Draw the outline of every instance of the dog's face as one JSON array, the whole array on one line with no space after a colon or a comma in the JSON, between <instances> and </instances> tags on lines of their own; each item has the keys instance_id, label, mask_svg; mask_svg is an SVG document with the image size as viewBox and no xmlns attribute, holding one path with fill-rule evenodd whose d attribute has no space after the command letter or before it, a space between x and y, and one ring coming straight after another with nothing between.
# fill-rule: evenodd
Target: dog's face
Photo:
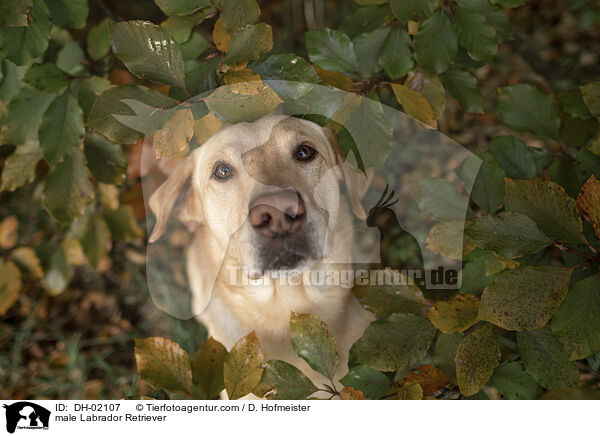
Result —
<instances>
[{"instance_id":1,"label":"dog's face","mask_svg":"<svg viewBox=\"0 0 600 436\"><path fill-rule=\"evenodd\" d=\"M238 266L262 273L269 270L307 268L314 260L326 259L336 243L340 216L344 212L340 194L340 183L343 179L348 187L355 214L365 216L359 201L368 183L365 176L342 166L327 131L312 122L284 116L268 116L252 123L241 123L225 128L200 147L174 169L173 173L151 198L150 205L158 220L150 240L156 240L163 231L166 219L177 197L187 184L190 188L184 198L182 219L196 221L205 227L228 257Z\"/></svg>"}]
</instances>

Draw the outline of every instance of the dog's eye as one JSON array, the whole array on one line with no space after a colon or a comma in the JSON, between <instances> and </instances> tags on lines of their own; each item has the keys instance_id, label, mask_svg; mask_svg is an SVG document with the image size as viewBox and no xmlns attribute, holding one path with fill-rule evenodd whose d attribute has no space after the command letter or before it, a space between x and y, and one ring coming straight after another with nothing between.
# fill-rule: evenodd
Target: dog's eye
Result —
<instances>
[{"instance_id":1,"label":"dog's eye","mask_svg":"<svg viewBox=\"0 0 600 436\"><path fill-rule=\"evenodd\" d=\"M301 161L306 162L311 160L319 153L307 144L301 144L294 150L294 157L297 161Z\"/></svg>"},{"instance_id":2,"label":"dog's eye","mask_svg":"<svg viewBox=\"0 0 600 436\"><path fill-rule=\"evenodd\" d=\"M232 169L225 163L217 163L214 168L213 171L212 176L217 179L220 180L224 180L230 177L232 173Z\"/></svg>"}]
</instances>

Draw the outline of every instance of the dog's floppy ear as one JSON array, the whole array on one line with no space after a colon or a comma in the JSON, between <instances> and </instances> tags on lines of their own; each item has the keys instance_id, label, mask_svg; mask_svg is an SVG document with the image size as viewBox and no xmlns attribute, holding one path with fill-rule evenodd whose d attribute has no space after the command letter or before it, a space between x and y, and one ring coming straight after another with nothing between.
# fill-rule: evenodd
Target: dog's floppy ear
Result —
<instances>
[{"instance_id":1,"label":"dog's floppy ear","mask_svg":"<svg viewBox=\"0 0 600 436\"><path fill-rule=\"evenodd\" d=\"M350 199L351 207L352 211L356 217L362 220L366 219L367 215L361 201L368 189L373 177L374 169L370 168L364 173L352 167L343 156L337 142L337 138L331 129L325 127L323 130L335 154L337 164L340 170L338 177L344 182Z\"/></svg>"},{"instance_id":2,"label":"dog's floppy ear","mask_svg":"<svg viewBox=\"0 0 600 436\"><path fill-rule=\"evenodd\" d=\"M195 221L199 221L201 213L199 201L193 193L193 189L191 181L193 170L193 161L191 156L179 162L173 169L171 173L166 180L151 196L149 200L149 207L156 217L156 221L152 232L149 239L151 243L159 239L163 232L170 214L179 197L184 199L184 204L179 217L183 222Z\"/></svg>"}]
</instances>

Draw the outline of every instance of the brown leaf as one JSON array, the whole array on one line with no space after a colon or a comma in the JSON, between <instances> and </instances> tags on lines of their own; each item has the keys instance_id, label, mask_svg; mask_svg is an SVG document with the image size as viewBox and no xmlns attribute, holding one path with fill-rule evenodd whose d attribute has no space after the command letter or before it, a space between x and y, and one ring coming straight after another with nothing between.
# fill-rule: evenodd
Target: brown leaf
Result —
<instances>
[{"instance_id":1,"label":"brown leaf","mask_svg":"<svg viewBox=\"0 0 600 436\"><path fill-rule=\"evenodd\" d=\"M591 223L598 238L600 239L600 181L592 174L582 187L577 197L577 205L584 213L587 220Z\"/></svg>"},{"instance_id":2,"label":"brown leaf","mask_svg":"<svg viewBox=\"0 0 600 436\"><path fill-rule=\"evenodd\" d=\"M0 259L0 316L5 314L10 307L17 301L21 288L21 273L14 263L10 262L3 263Z\"/></svg>"},{"instance_id":3,"label":"brown leaf","mask_svg":"<svg viewBox=\"0 0 600 436\"><path fill-rule=\"evenodd\" d=\"M12 215L5 218L0 224L0 248L7 249L12 248L17 241L18 235L17 231L19 223L16 217Z\"/></svg>"},{"instance_id":4,"label":"brown leaf","mask_svg":"<svg viewBox=\"0 0 600 436\"><path fill-rule=\"evenodd\" d=\"M155 131L153 145L157 158L174 156L185 153L189 150L189 144L194 132L194 117L190 108L177 110L167 122L163 128Z\"/></svg>"},{"instance_id":5,"label":"brown leaf","mask_svg":"<svg viewBox=\"0 0 600 436\"><path fill-rule=\"evenodd\" d=\"M365 396L364 395L361 391L351 387L345 387L340 391L339 395L341 400L366 400Z\"/></svg>"},{"instance_id":6,"label":"brown leaf","mask_svg":"<svg viewBox=\"0 0 600 436\"><path fill-rule=\"evenodd\" d=\"M406 386L407 383L418 383L421 387L423 391L423 395L430 395L447 385L451 383L446 376L443 371L429 364L425 365L422 365L411 371L404 377L403 382Z\"/></svg>"}]
</instances>

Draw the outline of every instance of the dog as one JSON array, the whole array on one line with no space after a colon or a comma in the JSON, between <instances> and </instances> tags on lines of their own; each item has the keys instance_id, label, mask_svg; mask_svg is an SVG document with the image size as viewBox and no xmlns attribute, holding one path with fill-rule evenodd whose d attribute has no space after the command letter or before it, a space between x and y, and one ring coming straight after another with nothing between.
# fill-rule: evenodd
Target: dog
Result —
<instances>
[{"instance_id":1,"label":"dog","mask_svg":"<svg viewBox=\"0 0 600 436\"><path fill-rule=\"evenodd\" d=\"M252 285L257 279L275 271L307 271L349 268L352 262L352 240L353 214L360 220L367 218L360 200L368 188L370 177L348 165L339 152L332 132L310 121L281 115L267 115L253 122L241 122L224 128L178 163L167 179L151 196L149 205L157 220L148 241L155 242L164 231L167 220L176 203L180 202L179 220L196 224L196 229L186 253L186 268L192 296L193 311L207 328L208 333L230 350L239 339L253 331L259 339L266 359L279 359L296 366L318 386L331 381L312 369L294 352L290 339L290 316L292 312L314 314L327 324L338 345L340 363L334 379L338 380L347 372L347 357L350 348L375 317L363 308L346 286L284 282L277 278ZM241 284L232 279L231 271L249 271L249 283Z\"/></svg>"}]
</instances>

